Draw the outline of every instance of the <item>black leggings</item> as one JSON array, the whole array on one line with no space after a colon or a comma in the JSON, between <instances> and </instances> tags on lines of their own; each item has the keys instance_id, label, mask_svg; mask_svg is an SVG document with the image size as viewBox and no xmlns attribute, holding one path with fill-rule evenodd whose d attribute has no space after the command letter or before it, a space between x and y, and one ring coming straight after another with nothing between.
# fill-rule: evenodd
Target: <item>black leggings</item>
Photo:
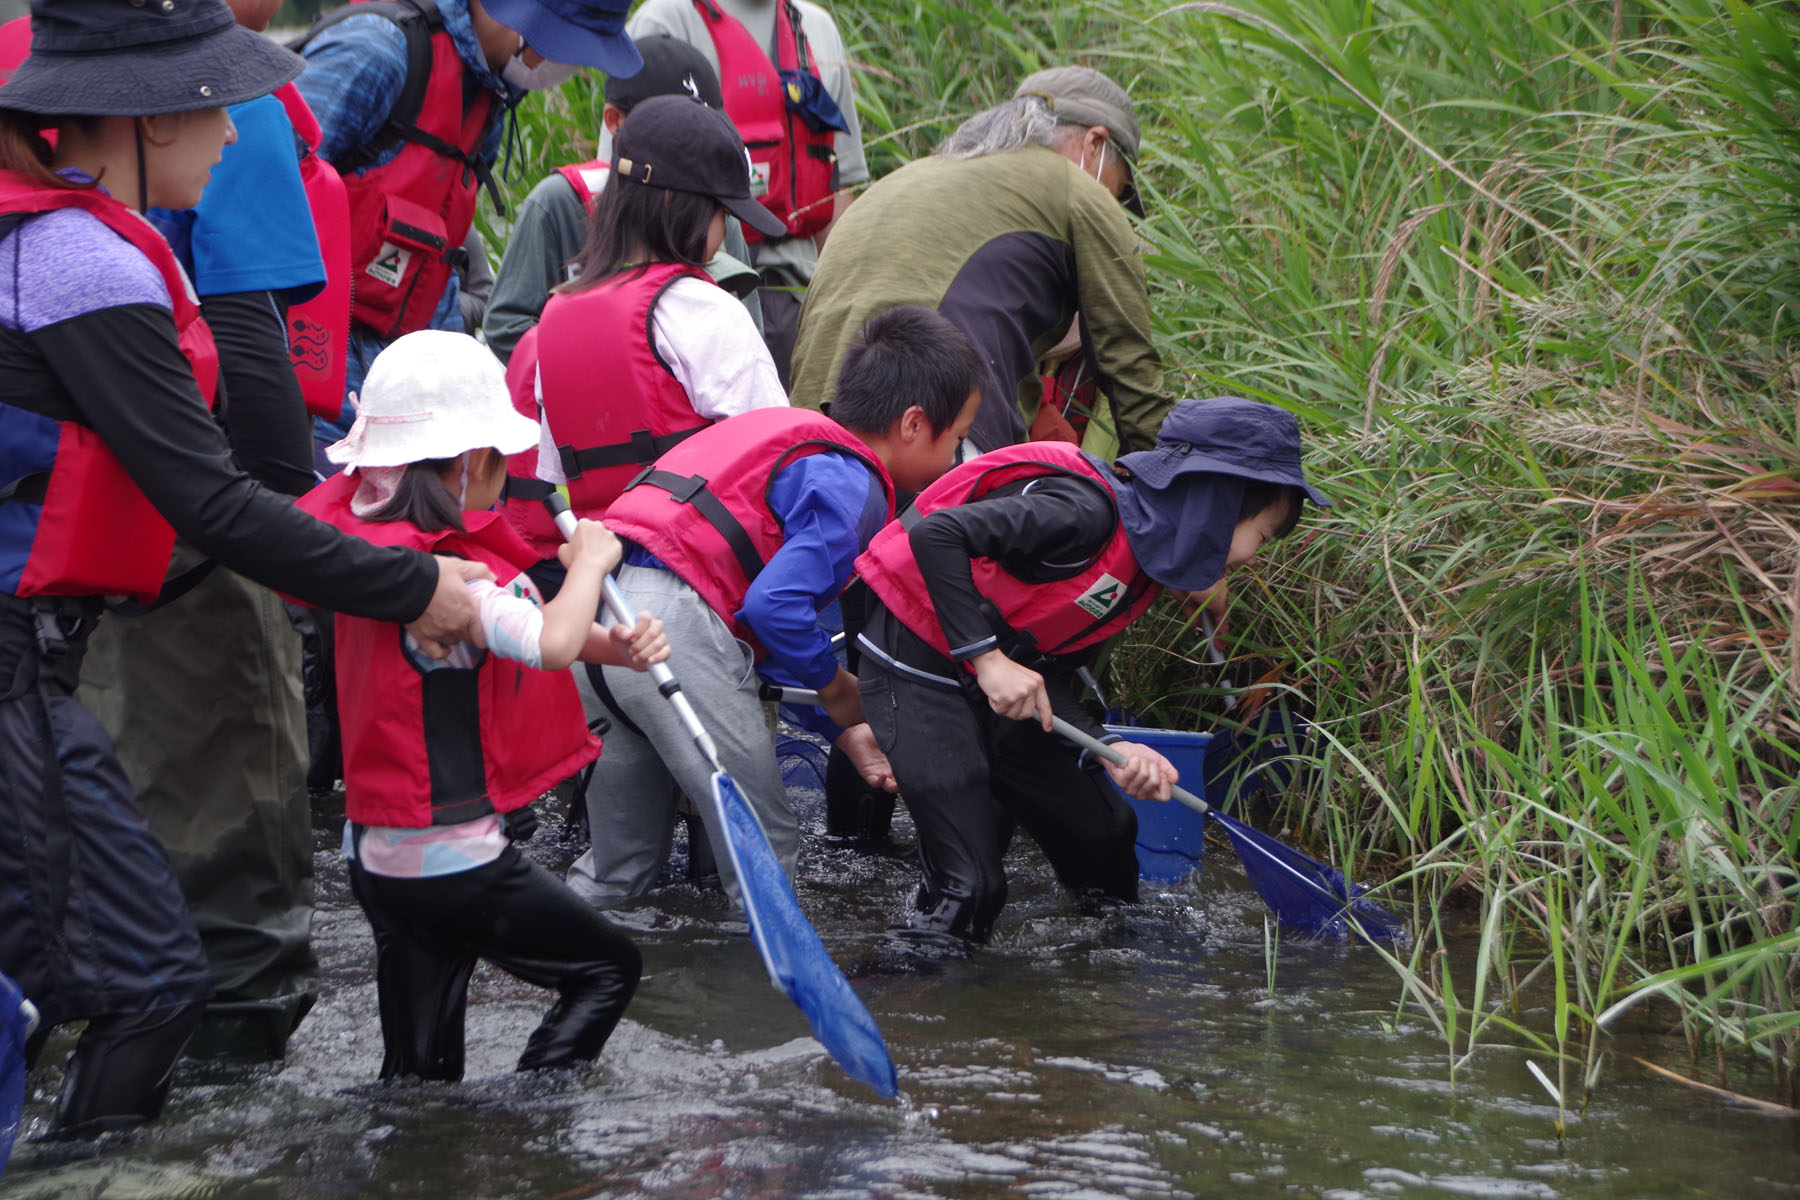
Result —
<instances>
[{"instance_id":1,"label":"black leggings","mask_svg":"<svg viewBox=\"0 0 1800 1200\"><path fill-rule=\"evenodd\" d=\"M1002 719L994 714L984 698L915 677L865 654L860 665L859 686L865 716L880 748L887 754L917 834L922 880L909 926L912 931L980 943L987 941L1008 894L1003 859L1017 824L1038 843L1064 886L1080 894L1096 894L1127 902L1137 900L1136 814L1097 770L1080 767L1077 752L1033 722ZM880 644L899 624L881 609L870 621L869 636ZM962 669L944 661L944 674Z\"/></svg>"},{"instance_id":2,"label":"black leggings","mask_svg":"<svg viewBox=\"0 0 1800 1200\"><path fill-rule=\"evenodd\" d=\"M372 926L376 943L379 1004L385 1051L381 1078L412 1076L433 1080L460 1080L464 1070L464 1020L467 987L477 959L485 959L526 982L556 989L560 995L529 1039L517 1067L524 1070L571 1065L595 1059L629 1003L641 975L641 956L627 936L548 872L509 846L497 860L469 871L421 879L390 878L366 872L354 861L349 864L352 888Z\"/></svg>"}]
</instances>

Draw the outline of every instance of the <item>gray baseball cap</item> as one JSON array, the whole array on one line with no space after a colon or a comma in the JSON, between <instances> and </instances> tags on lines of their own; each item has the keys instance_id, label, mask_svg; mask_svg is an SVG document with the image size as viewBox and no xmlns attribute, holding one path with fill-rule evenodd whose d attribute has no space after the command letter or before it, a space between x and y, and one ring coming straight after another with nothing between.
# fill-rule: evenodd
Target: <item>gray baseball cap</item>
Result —
<instances>
[{"instance_id":1,"label":"gray baseball cap","mask_svg":"<svg viewBox=\"0 0 1800 1200\"><path fill-rule=\"evenodd\" d=\"M1063 66L1038 71L1024 79L1015 90L1014 99L1033 96L1043 99L1058 122L1089 127L1102 125L1124 157L1133 179L1120 199L1133 212L1143 215L1135 184L1136 161L1141 143L1141 132L1132 101L1122 88L1100 71L1080 66Z\"/></svg>"}]
</instances>

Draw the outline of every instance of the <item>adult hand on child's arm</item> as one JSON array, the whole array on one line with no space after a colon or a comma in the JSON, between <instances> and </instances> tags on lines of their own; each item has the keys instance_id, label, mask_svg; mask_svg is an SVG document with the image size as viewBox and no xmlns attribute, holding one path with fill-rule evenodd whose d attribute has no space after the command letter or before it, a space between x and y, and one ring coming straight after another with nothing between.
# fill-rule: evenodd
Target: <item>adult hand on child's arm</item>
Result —
<instances>
[{"instance_id":1,"label":"adult hand on child's arm","mask_svg":"<svg viewBox=\"0 0 1800 1200\"><path fill-rule=\"evenodd\" d=\"M1043 678L1040 674L1019 664L998 650L989 650L968 660L976 675L976 681L995 713L1003 717L1022 720L1035 719L1047 733L1051 731L1052 709Z\"/></svg>"},{"instance_id":2,"label":"adult hand on child's arm","mask_svg":"<svg viewBox=\"0 0 1800 1200\"><path fill-rule=\"evenodd\" d=\"M1168 801L1171 787L1178 782L1178 771L1164 756L1151 747L1128 741L1111 743L1112 749L1124 755L1126 760L1122 765L1102 760L1103 767L1122 791L1135 799Z\"/></svg>"},{"instance_id":3,"label":"adult hand on child's arm","mask_svg":"<svg viewBox=\"0 0 1800 1200\"><path fill-rule=\"evenodd\" d=\"M897 791L897 783L888 759L878 746L872 731L866 722L846 728L833 743L843 751L866 783L892 793Z\"/></svg>"},{"instance_id":4,"label":"adult hand on child's arm","mask_svg":"<svg viewBox=\"0 0 1800 1200\"><path fill-rule=\"evenodd\" d=\"M858 690L856 677L840 666L831 681L819 690L820 705L834 723L847 729L864 723L865 719Z\"/></svg>"},{"instance_id":5,"label":"adult hand on child's arm","mask_svg":"<svg viewBox=\"0 0 1800 1200\"><path fill-rule=\"evenodd\" d=\"M494 580L494 573L484 564L446 556L434 556L438 567L438 577L436 589L426 610L404 627L425 654L434 659L446 658L453 646L470 638L479 639L479 608L467 585L468 581L480 579Z\"/></svg>"}]
</instances>

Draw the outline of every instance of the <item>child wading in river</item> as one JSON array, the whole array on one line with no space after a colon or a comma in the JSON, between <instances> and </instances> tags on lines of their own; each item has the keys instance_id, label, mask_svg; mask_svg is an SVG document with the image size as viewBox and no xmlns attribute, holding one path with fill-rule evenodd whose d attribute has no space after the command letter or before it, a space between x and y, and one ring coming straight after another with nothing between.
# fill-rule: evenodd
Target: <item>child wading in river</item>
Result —
<instances>
[{"instance_id":1,"label":"child wading in river","mask_svg":"<svg viewBox=\"0 0 1800 1200\"><path fill-rule=\"evenodd\" d=\"M347 469L300 501L313 514L369 541L473 559L491 568L497 582L472 581L481 609L479 637L434 660L393 623L337 615L339 703L344 732L347 856L352 887L374 930L385 1055L381 1076L455 1080L463 1075L465 990L477 958L560 994L518 1060L522 1070L593 1061L630 1000L642 971L639 953L627 937L512 845L511 830L529 827L529 803L599 755L568 668L576 659L641 669L669 655L660 622L642 614L635 629L594 624L603 575L620 559L620 542L599 522L582 521L563 553L568 580L555 600L543 605L522 569L536 558L493 507L505 478L505 456L536 443L537 426L512 410L499 362L474 340L460 334L425 330L402 337L378 356L365 380L357 420L346 438L327 451Z\"/></svg>"}]
</instances>

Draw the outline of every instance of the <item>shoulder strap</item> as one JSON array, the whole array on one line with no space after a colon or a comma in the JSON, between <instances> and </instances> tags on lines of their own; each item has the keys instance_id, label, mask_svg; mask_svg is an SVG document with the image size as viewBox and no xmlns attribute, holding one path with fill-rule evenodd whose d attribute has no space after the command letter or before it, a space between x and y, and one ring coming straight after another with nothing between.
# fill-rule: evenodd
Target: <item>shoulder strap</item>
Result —
<instances>
[{"instance_id":1,"label":"shoulder strap","mask_svg":"<svg viewBox=\"0 0 1800 1200\"><path fill-rule=\"evenodd\" d=\"M756 579L766 564L746 529L709 488L707 479L699 475L685 476L666 470L659 470L649 465L625 486L627 491L646 484L667 491L675 502L693 505L696 510L726 541L738 565L750 581Z\"/></svg>"},{"instance_id":2,"label":"shoulder strap","mask_svg":"<svg viewBox=\"0 0 1800 1200\"><path fill-rule=\"evenodd\" d=\"M288 45L297 52L324 30L349 17L366 14L383 16L398 26L406 38L407 65L403 87L380 130L367 143L348 154L336 165L341 172L349 173L371 165L385 152L415 129L429 82L433 58L432 37L445 29L443 16L434 0L364 0L344 6L319 18L303 37Z\"/></svg>"},{"instance_id":3,"label":"shoulder strap","mask_svg":"<svg viewBox=\"0 0 1800 1200\"><path fill-rule=\"evenodd\" d=\"M784 17L788 21L796 50L796 65L799 70L814 75L820 74L812 65L809 44L803 28L800 9L792 0L784 0L781 10L777 14L778 21Z\"/></svg>"}]
</instances>

